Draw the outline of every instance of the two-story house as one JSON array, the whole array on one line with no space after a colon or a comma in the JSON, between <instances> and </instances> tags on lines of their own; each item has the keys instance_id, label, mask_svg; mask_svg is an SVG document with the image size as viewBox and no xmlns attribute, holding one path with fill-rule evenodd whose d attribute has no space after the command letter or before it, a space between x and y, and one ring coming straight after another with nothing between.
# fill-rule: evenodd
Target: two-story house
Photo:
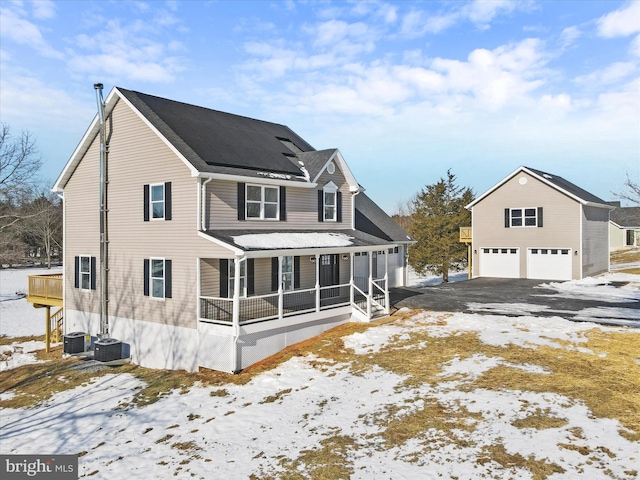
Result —
<instances>
[{"instance_id":1,"label":"two-story house","mask_svg":"<svg viewBox=\"0 0 640 480\"><path fill-rule=\"evenodd\" d=\"M347 321L365 321L389 311L389 288L405 284L407 248L414 241L364 193L337 148L317 151L286 126L213 110L114 87L103 103L102 113L96 116L53 187L64 194L64 289L65 331L108 335L128 344L133 362L155 368L196 370L200 367L236 372L289 346Z\"/></svg>"},{"instance_id":2,"label":"two-story house","mask_svg":"<svg viewBox=\"0 0 640 480\"><path fill-rule=\"evenodd\" d=\"M526 167L519 167L468 205L472 213L472 234L473 276L559 280L579 279L609 271L609 212L613 208L601 199L557 175Z\"/></svg>"}]
</instances>

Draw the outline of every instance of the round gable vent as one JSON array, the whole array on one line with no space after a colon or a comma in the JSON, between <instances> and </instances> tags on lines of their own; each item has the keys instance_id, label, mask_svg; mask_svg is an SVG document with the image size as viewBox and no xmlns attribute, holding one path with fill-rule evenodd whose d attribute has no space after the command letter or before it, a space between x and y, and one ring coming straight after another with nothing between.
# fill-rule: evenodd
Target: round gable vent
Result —
<instances>
[{"instance_id":1,"label":"round gable vent","mask_svg":"<svg viewBox=\"0 0 640 480\"><path fill-rule=\"evenodd\" d=\"M327 170L329 174L334 174L335 172L335 165L332 161L327 167Z\"/></svg>"}]
</instances>

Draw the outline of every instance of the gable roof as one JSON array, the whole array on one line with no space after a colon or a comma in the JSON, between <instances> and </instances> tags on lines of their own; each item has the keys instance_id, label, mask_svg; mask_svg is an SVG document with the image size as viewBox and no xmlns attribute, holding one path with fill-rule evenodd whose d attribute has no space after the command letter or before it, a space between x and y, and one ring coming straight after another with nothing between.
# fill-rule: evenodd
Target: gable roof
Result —
<instances>
[{"instance_id":1,"label":"gable roof","mask_svg":"<svg viewBox=\"0 0 640 480\"><path fill-rule=\"evenodd\" d=\"M495 185L466 206L467 210L471 208L515 176L521 172L525 172L563 194L584 205L613 209L603 200L561 177L560 176L524 166L521 166Z\"/></svg>"},{"instance_id":2,"label":"gable roof","mask_svg":"<svg viewBox=\"0 0 640 480\"><path fill-rule=\"evenodd\" d=\"M631 228L636 229L640 228L640 207L618 207L611 211L610 216L610 221L618 226L622 228Z\"/></svg>"},{"instance_id":3,"label":"gable roof","mask_svg":"<svg viewBox=\"0 0 640 480\"><path fill-rule=\"evenodd\" d=\"M114 87L105 101L105 118L109 115L120 100L126 103L177 156L190 169L192 176L222 175L283 182L295 182L301 186L314 186L314 179L328 162L327 153L332 151L331 158L341 157L336 149L328 150L314 158L315 149L287 126L179 102L118 87ZM99 132L99 124L97 115L57 180L53 189L58 192L63 189L78 164ZM340 164L352 191L357 190L357 184L343 159ZM316 175L311 175L301 161L302 157L308 157ZM323 166L322 158L327 158Z\"/></svg>"}]
</instances>

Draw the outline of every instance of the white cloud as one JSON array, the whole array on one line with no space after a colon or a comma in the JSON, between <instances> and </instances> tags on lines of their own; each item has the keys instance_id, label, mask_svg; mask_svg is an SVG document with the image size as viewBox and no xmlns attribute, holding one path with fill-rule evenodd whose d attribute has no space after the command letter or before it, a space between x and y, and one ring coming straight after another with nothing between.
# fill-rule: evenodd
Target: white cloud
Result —
<instances>
[{"instance_id":1,"label":"white cloud","mask_svg":"<svg viewBox=\"0 0 640 480\"><path fill-rule=\"evenodd\" d=\"M34 18L39 19L49 19L55 17L55 13L56 7L53 1L49 0L32 0L33 12Z\"/></svg>"},{"instance_id":2,"label":"white cloud","mask_svg":"<svg viewBox=\"0 0 640 480\"><path fill-rule=\"evenodd\" d=\"M622 8L611 12L603 16L597 21L598 27L598 34L603 37L609 38L625 36L629 36L640 32L640 1L630 1L627 5Z\"/></svg>"},{"instance_id":3,"label":"white cloud","mask_svg":"<svg viewBox=\"0 0 640 480\"><path fill-rule=\"evenodd\" d=\"M561 47L566 48L572 46L576 41L576 40L582 36L582 31L576 26L571 26L564 29L561 33L560 37Z\"/></svg>"},{"instance_id":4,"label":"white cloud","mask_svg":"<svg viewBox=\"0 0 640 480\"><path fill-rule=\"evenodd\" d=\"M634 62L616 62L604 68L593 72L587 75L581 76L575 79L576 82L591 87L597 87L609 85L626 79L630 76L639 72L639 66Z\"/></svg>"},{"instance_id":5,"label":"white cloud","mask_svg":"<svg viewBox=\"0 0 640 480\"><path fill-rule=\"evenodd\" d=\"M183 60L174 54L185 49L182 41L164 37L166 27L174 25L173 21L150 24L139 19L131 22L123 22L117 19L110 19L102 31L96 31L91 35L84 34L76 36L68 60L69 67L74 74L91 75L93 79L97 74L107 79L117 79L121 81L125 79L154 82L169 82L175 79L177 74L184 69Z\"/></svg>"},{"instance_id":6,"label":"white cloud","mask_svg":"<svg viewBox=\"0 0 640 480\"><path fill-rule=\"evenodd\" d=\"M490 24L497 16L509 14L521 7L522 2L507 0L475 0L471 2L462 2L454 5L460 8L454 8L447 12L436 14L430 14L423 10L413 9L404 16L401 27L401 34L407 37L417 37L426 34L437 34L459 23L470 22L474 24L476 28L483 30L490 28Z\"/></svg>"},{"instance_id":7,"label":"white cloud","mask_svg":"<svg viewBox=\"0 0 640 480\"><path fill-rule=\"evenodd\" d=\"M23 10L4 7L0 11L0 31L3 39L9 39L14 42L31 47L43 56L54 58L62 58L62 54L51 46L44 38L39 27L25 18Z\"/></svg>"}]
</instances>

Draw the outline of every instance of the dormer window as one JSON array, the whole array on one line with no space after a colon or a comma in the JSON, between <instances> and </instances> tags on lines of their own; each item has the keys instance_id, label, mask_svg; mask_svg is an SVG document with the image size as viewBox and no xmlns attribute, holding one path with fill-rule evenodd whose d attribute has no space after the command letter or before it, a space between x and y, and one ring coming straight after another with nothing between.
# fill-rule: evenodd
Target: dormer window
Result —
<instances>
[{"instance_id":1,"label":"dormer window","mask_svg":"<svg viewBox=\"0 0 640 480\"><path fill-rule=\"evenodd\" d=\"M322 222L342 222L341 213L341 193L338 188L333 182L329 182L319 191L318 200L318 220Z\"/></svg>"}]
</instances>

